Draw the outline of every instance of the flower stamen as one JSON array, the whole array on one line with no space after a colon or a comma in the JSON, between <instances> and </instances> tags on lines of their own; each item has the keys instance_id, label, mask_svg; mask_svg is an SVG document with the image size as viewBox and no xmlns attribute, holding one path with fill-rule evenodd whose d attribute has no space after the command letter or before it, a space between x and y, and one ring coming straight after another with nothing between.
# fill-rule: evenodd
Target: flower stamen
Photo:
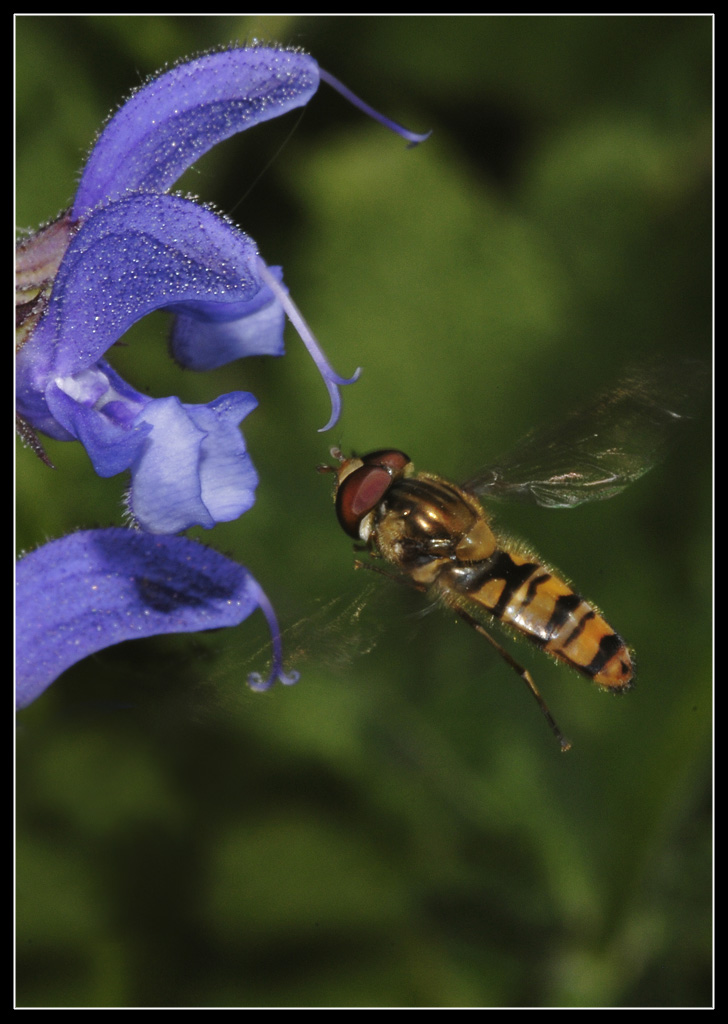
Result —
<instances>
[{"instance_id":1,"label":"flower stamen","mask_svg":"<svg viewBox=\"0 0 728 1024\"><path fill-rule=\"evenodd\" d=\"M270 671L265 681L259 672L250 672L247 677L247 684L254 692L263 692L269 689L277 679L284 685L293 685L300 679L300 673L294 670L286 673L283 668L283 658L281 634L276 615L272 605L260 585L251 577L249 581L249 587L266 619L270 630L273 653L273 662Z\"/></svg>"},{"instance_id":2,"label":"flower stamen","mask_svg":"<svg viewBox=\"0 0 728 1024\"><path fill-rule=\"evenodd\" d=\"M334 76L319 67L319 74L320 80L327 83L351 103L370 117L408 141L408 148L412 148L424 141L431 135L431 131L424 133L415 133L377 111L362 100Z\"/></svg>"},{"instance_id":3,"label":"flower stamen","mask_svg":"<svg viewBox=\"0 0 728 1024\"><path fill-rule=\"evenodd\" d=\"M339 418L341 407L341 398L338 388L355 382L361 374L361 367L357 369L351 377L345 378L335 373L327 359L318 341L298 308L286 290L269 270L263 260L259 258L258 269L260 276L279 302L310 354L320 373L329 393L332 409L331 417L324 427L319 428L319 432L324 432L334 426Z\"/></svg>"}]
</instances>

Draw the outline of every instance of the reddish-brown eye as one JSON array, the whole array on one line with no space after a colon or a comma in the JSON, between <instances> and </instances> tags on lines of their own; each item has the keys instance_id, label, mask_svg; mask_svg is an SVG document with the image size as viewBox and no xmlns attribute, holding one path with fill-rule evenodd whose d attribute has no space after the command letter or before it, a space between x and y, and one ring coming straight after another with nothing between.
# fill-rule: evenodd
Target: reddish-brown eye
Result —
<instances>
[{"instance_id":1,"label":"reddish-brown eye","mask_svg":"<svg viewBox=\"0 0 728 1024\"><path fill-rule=\"evenodd\" d=\"M358 461L362 463L358 468L350 472L340 481L336 495L335 507L340 524L345 532L356 539L361 539L360 526L362 521L380 502L391 486L404 475L410 463L409 457L401 451L392 449L381 449L348 461Z\"/></svg>"},{"instance_id":2,"label":"reddish-brown eye","mask_svg":"<svg viewBox=\"0 0 728 1024\"><path fill-rule=\"evenodd\" d=\"M404 453L398 450L377 450L361 457L362 462L367 466L376 466L384 468L388 470L394 479L400 478L410 461L409 457Z\"/></svg>"},{"instance_id":3,"label":"reddish-brown eye","mask_svg":"<svg viewBox=\"0 0 728 1024\"><path fill-rule=\"evenodd\" d=\"M338 488L336 499L336 511L340 524L346 533L359 540L359 528L361 521L382 499L393 482L393 476L383 467L364 465L347 476Z\"/></svg>"}]
</instances>

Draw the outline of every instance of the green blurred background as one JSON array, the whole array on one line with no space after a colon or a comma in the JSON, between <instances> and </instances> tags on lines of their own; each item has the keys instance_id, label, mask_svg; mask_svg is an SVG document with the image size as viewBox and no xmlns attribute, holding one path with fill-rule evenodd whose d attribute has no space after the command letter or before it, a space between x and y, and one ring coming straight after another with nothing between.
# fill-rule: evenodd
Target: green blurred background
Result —
<instances>
[{"instance_id":1,"label":"green blurred background","mask_svg":"<svg viewBox=\"0 0 728 1024\"><path fill-rule=\"evenodd\" d=\"M78 170L102 120L147 74L197 50L256 38L300 46L375 107L433 137L413 151L323 86L306 109L225 142L189 171L179 186L230 214L257 241L266 260L284 265L288 286L340 374L364 367L333 433L316 433L330 415L325 389L291 329L286 359L251 359L203 376L181 372L167 360L162 314L138 324L111 357L124 376L147 393L203 402L226 390L252 390L261 404L242 426L261 479L255 509L203 538L250 567L275 604L284 630L288 664L301 670L300 684L256 696L245 687L246 672L266 667L267 635L259 614L235 630L121 644L75 667L17 719L17 1003L22 1006L688 1006L711 1001L711 438L709 410L684 432L667 462L617 499L567 512L497 508L501 530L526 539L599 605L637 651L638 687L624 699L610 698L525 645L507 642L531 671L574 748L563 756L524 686L479 637L403 589L352 569L353 553L332 512L330 479L314 472L330 448L402 447L420 467L459 480L500 455L523 433L584 403L634 359L711 358L711 19L704 17L19 17L17 18L17 224L34 227L70 203ZM122 479L98 480L76 445L48 443L55 473L18 447L18 542L22 551L75 528L121 524Z\"/></svg>"}]
</instances>

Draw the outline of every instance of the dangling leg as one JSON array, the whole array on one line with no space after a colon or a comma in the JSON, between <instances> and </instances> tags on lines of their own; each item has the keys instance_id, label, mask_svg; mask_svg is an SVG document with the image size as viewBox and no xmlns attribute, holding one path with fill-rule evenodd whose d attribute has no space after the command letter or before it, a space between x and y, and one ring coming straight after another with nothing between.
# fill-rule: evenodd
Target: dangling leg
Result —
<instances>
[{"instance_id":1,"label":"dangling leg","mask_svg":"<svg viewBox=\"0 0 728 1024\"><path fill-rule=\"evenodd\" d=\"M528 671L513 658L508 651L497 642L476 619L463 608L452 604L452 609L477 632L481 635L490 643L503 659L523 680L529 688L560 745L562 752L568 751L571 747L571 743L563 735ZM361 568L375 572L388 578L422 592L427 592L428 588L400 574L392 573L382 567L356 559L354 565L357 570Z\"/></svg>"},{"instance_id":2,"label":"dangling leg","mask_svg":"<svg viewBox=\"0 0 728 1024\"><path fill-rule=\"evenodd\" d=\"M485 629L480 623L463 608L454 605L453 610L477 632L487 640L507 663L525 682L536 700L552 731L559 742L562 752L566 752L572 745L563 735L535 684L529 672L514 659Z\"/></svg>"}]
</instances>

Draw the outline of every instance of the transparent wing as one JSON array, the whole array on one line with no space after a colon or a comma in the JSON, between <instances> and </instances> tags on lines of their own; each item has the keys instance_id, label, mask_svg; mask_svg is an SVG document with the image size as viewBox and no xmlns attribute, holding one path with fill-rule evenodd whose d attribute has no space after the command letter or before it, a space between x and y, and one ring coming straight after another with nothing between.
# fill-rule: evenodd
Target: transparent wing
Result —
<instances>
[{"instance_id":1,"label":"transparent wing","mask_svg":"<svg viewBox=\"0 0 728 1024\"><path fill-rule=\"evenodd\" d=\"M610 498L640 477L661 460L684 421L694 416L709 388L710 369L699 361L681 361L664 366L644 366L630 370L615 387L555 427L532 432L522 439L507 457L464 483L464 489L487 498L505 498L535 502L545 507L568 508L590 501Z\"/></svg>"}]
</instances>

